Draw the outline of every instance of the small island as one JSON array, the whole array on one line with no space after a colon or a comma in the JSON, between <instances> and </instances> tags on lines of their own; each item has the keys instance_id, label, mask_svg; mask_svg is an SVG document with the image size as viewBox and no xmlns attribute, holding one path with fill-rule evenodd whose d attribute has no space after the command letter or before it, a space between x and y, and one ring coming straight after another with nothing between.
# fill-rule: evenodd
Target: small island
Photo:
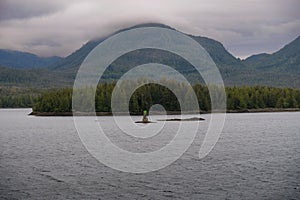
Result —
<instances>
[{"instance_id":1,"label":"small island","mask_svg":"<svg viewBox=\"0 0 300 200\"><path fill-rule=\"evenodd\" d=\"M199 117L194 117L190 118L182 118L184 119L178 118L164 119L160 119L157 121L203 121L206 119Z\"/></svg>"}]
</instances>

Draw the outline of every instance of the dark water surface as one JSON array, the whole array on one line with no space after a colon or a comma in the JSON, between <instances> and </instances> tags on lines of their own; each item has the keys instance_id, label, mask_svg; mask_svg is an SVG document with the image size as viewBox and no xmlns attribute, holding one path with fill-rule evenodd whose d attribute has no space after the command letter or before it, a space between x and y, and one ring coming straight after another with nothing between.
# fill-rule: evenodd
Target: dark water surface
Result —
<instances>
[{"instance_id":1,"label":"dark water surface","mask_svg":"<svg viewBox=\"0 0 300 200\"><path fill-rule=\"evenodd\" d=\"M300 195L300 113L264 113L242 114L228 114L226 120L223 132L219 141L211 153L200 161L197 157L201 141L198 137L185 154L171 165L161 170L144 174L136 174L120 172L105 166L92 157L83 146L75 129L72 117L40 117L26 116L31 111L27 109L1 109L0 114L0 199L299 199ZM111 117L100 117L107 125L111 121ZM208 125L208 120L199 124L204 127Z\"/></svg>"}]
</instances>

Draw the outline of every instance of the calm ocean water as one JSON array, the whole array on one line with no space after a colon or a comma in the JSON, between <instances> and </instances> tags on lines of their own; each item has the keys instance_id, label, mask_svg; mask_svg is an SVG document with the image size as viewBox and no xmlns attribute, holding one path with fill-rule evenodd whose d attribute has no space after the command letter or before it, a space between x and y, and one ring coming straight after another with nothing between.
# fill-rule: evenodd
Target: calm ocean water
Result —
<instances>
[{"instance_id":1,"label":"calm ocean water","mask_svg":"<svg viewBox=\"0 0 300 200\"><path fill-rule=\"evenodd\" d=\"M136 174L120 172L105 166L99 162L89 154L81 142L74 126L72 117L40 117L26 116L31 111L27 109L0 109L0 116L0 199L300 199L300 113L264 113L242 114L228 114L221 138L211 153L203 159L198 159L198 152L200 147L202 131L208 126L209 120L200 122L200 131L194 142L181 158L167 167L158 171L142 174ZM99 117L98 121L104 122L107 126L106 130L111 134L112 141L125 148L138 151L144 150L132 148L130 141L117 141L125 138L117 136L119 130L110 125L112 117ZM170 134L176 129L177 123L169 122L168 126ZM159 136L162 145L171 137L167 134ZM201 115L205 118L209 118L209 115Z\"/></svg>"}]
</instances>

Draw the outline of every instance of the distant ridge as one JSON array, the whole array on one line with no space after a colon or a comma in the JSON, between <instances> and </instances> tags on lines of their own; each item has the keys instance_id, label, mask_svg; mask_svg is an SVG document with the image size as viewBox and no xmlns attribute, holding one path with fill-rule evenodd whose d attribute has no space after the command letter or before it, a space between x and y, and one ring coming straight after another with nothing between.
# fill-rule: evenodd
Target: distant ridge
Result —
<instances>
[{"instance_id":1,"label":"distant ridge","mask_svg":"<svg viewBox=\"0 0 300 200\"><path fill-rule=\"evenodd\" d=\"M298 36L295 40L288 44L278 51L272 54L267 54L265 53L251 56L245 60L245 64L250 67L255 67L256 69L260 69L264 70L269 69L280 72L300 73L300 36Z\"/></svg>"},{"instance_id":2,"label":"distant ridge","mask_svg":"<svg viewBox=\"0 0 300 200\"><path fill-rule=\"evenodd\" d=\"M51 57L40 57L36 55L30 53L17 51L2 49L0 49L0 66L4 66L23 69L33 68L37 68L46 67L59 61L63 58L55 56Z\"/></svg>"}]
</instances>

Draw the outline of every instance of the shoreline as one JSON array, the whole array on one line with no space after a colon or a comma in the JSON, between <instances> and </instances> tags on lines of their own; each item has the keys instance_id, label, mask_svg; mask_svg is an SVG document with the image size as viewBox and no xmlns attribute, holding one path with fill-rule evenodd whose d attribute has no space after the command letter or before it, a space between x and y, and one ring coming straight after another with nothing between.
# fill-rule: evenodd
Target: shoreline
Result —
<instances>
[{"instance_id":1,"label":"shoreline","mask_svg":"<svg viewBox=\"0 0 300 200\"><path fill-rule=\"evenodd\" d=\"M262 109L255 109L235 110L226 110L226 113L260 113L271 112L299 112L300 108L264 108ZM33 111L27 115L34 116L44 116L48 117L53 116L73 116L73 112L36 112ZM163 114L172 115L191 114L209 114L212 112L208 111L192 112L188 112L182 113L178 111L167 111L166 113L162 112L161 113L157 112L152 114L159 115L165 115ZM80 112L78 112L74 114L76 115L74 116L95 116L95 113ZM112 116L114 115L110 112L96 112L96 116ZM140 116L143 114L141 113L130 113L130 115L136 116ZM118 116L125 116L128 114L126 113L117 113Z\"/></svg>"}]
</instances>

